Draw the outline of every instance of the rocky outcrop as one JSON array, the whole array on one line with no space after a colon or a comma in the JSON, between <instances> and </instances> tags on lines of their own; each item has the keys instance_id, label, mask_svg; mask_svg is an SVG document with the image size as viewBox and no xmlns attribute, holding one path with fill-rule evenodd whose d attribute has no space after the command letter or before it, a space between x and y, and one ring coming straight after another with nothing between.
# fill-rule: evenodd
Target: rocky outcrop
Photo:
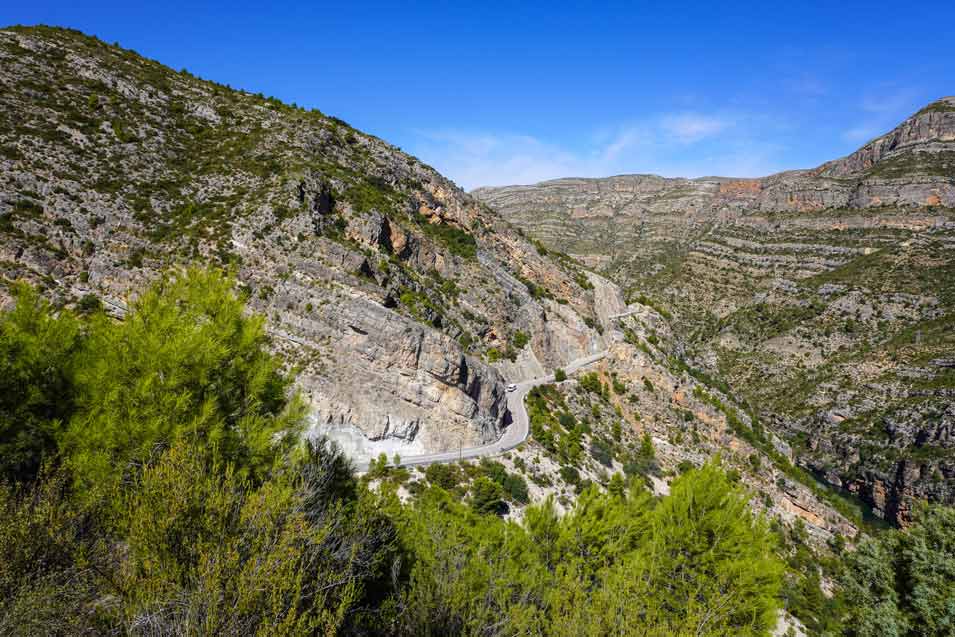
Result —
<instances>
[{"instance_id":1,"label":"rocky outcrop","mask_svg":"<svg viewBox=\"0 0 955 637\"><path fill-rule=\"evenodd\" d=\"M38 27L0 29L0 276L38 283L57 303L70 304L91 293L120 308L126 295L176 263L207 262L232 268L253 309L265 316L275 345L298 370L299 386L310 406L313 433L335 433L355 451L438 452L492 441L507 424L503 369L511 379L560 365L599 348L594 292L579 264L552 259L498 216L423 163L335 118L206 82L73 31ZM508 358L534 362L519 367Z\"/></svg>"},{"instance_id":2,"label":"rocky outcrop","mask_svg":"<svg viewBox=\"0 0 955 637\"><path fill-rule=\"evenodd\" d=\"M559 179L532 185L476 189L472 194L554 245L585 245L601 233L601 221L608 225L604 242L611 240L611 228L628 222L653 223L659 215L676 215L685 223L722 217L729 213L780 212L806 212L841 209L878 209L888 207L930 207L955 208L955 97L947 97L935 102L901 124L897 128L846 157L810 170L789 171L759 179L708 177L695 179L667 178L651 175L629 175L592 179ZM577 236L572 230L577 220L590 220L595 227L585 236ZM531 217L539 214L536 224Z\"/></svg>"},{"instance_id":3,"label":"rocky outcrop","mask_svg":"<svg viewBox=\"0 0 955 637\"><path fill-rule=\"evenodd\" d=\"M668 312L687 359L743 396L792 450L793 458L837 489L856 494L878 515L902 524L918 499L954 502L955 448L950 437L955 380L950 367L933 363L951 358L955 281L955 98L942 98L851 155L810 170L791 171L758 179L705 178L684 179L632 174L601 179L559 179L534 185L481 189L473 193L552 250L566 252L631 290L630 301L641 297Z\"/></svg>"},{"instance_id":4,"label":"rocky outcrop","mask_svg":"<svg viewBox=\"0 0 955 637\"><path fill-rule=\"evenodd\" d=\"M951 152L950 144L955 141L955 97L945 97L931 104L918 112L889 133L875 139L847 157L827 163L815 170L815 174L822 176L841 178L863 174L882 162L910 153L917 152L929 154Z\"/></svg>"}]
</instances>

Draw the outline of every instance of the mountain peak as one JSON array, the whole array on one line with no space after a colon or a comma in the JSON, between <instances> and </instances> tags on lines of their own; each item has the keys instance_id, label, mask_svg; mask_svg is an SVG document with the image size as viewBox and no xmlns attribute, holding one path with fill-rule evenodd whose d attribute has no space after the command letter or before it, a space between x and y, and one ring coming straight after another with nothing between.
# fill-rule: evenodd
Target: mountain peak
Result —
<instances>
[{"instance_id":1,"label":"mountain peak","mask_svg":"<svg viewBox=\"0 0 955 637\"><path fill-rule=\"evenodd\" d=\"M940 177L953 174L955 167L955 97L943 97L929 104L905 120L892 130L874 139L846 157L825 163L814 171L816 175L840 178L867 174L889 178L903 178L924 175Z\"/></svg>"}]
</instances>

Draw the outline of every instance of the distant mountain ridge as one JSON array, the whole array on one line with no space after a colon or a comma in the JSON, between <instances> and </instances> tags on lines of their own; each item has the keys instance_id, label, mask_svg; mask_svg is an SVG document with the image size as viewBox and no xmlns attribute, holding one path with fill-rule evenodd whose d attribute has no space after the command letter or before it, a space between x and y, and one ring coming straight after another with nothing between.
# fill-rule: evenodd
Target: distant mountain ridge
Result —
<instances>
[{"instance_id":1,"label":"distant mountain ridge","mask_svg":"<svg viewBox=\"0 0 955 637\"><path fill-rule=\"evenodd\" d=\"M877 207L881 205L942 206L955 207L955 195L949 178L955 169L955 158L952 144L955 140L955 96L941 98L918 111L891 131L871 141L845 157L827 162L815 168L789 170L763 177L751 178L712 176L693 178L667 178L652 174L624 174L601 178L585 178L567 177L544 181L536 184L477 188L472 193L480 199L494 201L500 197L530 189L567 184L612 182L643 182L669 184L675 189L688 184L717 185L716 194L773 192L787 187L796 192L802 189L812 190L800 181L807 178L849 179L856 178L875 193L880 178L902 177L908 180L918 177L943 179L926 179L932 186L923 193L907 191L886 199L877 198L863 199L856 195L843 200L831 199L828 205L847 205L855 207ZM809 209L819 201L794 197L780 206L779 198L759 202L762 209L769 205L777 209ZM714 201L714 206L725 205L726 201ZM672 196L678 199L680 193L671 191ZM826 181L825 185L830 188L836 184ZM842 192L849 192L844 188L838 188Z\"/></svg>"},{"instance_id":2,"label":"distant mountain ridge","mask_svg":"<svg viewBox=\"0 0 955 637\"><path fill-rule=\"evenodd\" d=\"M955 502L955 372L945 365L955 344L955 98L947 96L932 103L851 154L811 169L789 171L757 179L707 178L685 179L636 174L594 179L559 179L532 185L477 189L473 194L548 247L574 256L627 288L631 298L643 297L672 312L689 358L732 386L792 445L799 461L824 481L859 494L883 517L902 522L916 498Z\"/></svg>"}]
</instances>

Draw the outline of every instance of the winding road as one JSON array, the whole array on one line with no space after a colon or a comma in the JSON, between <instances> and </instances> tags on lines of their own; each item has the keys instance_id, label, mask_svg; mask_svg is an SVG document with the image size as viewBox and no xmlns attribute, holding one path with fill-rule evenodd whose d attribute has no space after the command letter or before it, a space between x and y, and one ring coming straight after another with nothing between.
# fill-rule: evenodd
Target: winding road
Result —
<instances>
[{"instance_id":1,"label":"winding road","mask_svg":"<svg viewBox=\"0 0 955 637\"><path fill-rule=\"evenodd\" d=\"M498 455L516 447L525 441L529 435L529 418L524 402L525 397L533 387L544 384L554 382L554 375L548 375L516 383L517 389L507 394L507 407L512 416L512 420L498 440L484 445L445 452L413 456L401 457L400 466L422 466L436 463L456 461L466 459ZM574 361L562 368L568 376L604 358L607 352L603 351ZM369 466L367 461L354 463L357 472L366 472Z\"/></svg>"}]
</instances>

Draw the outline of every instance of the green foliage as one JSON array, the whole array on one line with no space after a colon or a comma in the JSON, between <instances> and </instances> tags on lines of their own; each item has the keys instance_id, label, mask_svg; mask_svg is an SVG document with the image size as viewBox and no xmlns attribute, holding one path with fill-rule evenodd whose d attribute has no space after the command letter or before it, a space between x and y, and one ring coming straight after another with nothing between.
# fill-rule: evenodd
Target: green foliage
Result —
<instances>
[{"instance_id":1,"label":"green foliage","mask_svg":"<svg viewBox=\"0 0 955 637\"><path fill-rule=\"evenodd\" d=\"M558 458L562 463L574 465L579 463L583 452L582 439L584 432L589 430L583 423L579 423L569 412L563 397L553 384L533 388L528 394L526 401L531 427L531 432L537 442L541 444L548 453Z\"/></svg>"},{"instance_id":2,"label":"green foliage","mask_svg":"<svg viewBox=\"0 0 955 637\"><path fill-rule=\"evenodd\" d=\"M432 326L440 328L444 320L444 310L426 294L422 292L409 289L403 288L399 296L399 300L402 305L407 308L412 317L421 322L429 322Z\"/></svg>"},{"instance_id":3,"label":"green foliage","mask_svg":"<svg viewBox=\"0 0 955 637\"><path fill-rule=\"evenodd\" d=\"M386 453L382 452L377 458L374 458L369 461L369 467L367 473L368 478L373 479L384 478L388 473L388 459Z\"/></svg>"},{"instance_id":4,"label":"green foliage","mask_svg":"<svg viewBox=\"0 0 955 637\"><path fill-rule=\"evenodd\" d=\"M507 471L503 464L484 458L480 462L480 469L483 475L500 485L503 491L505 498L512 502L519 504L526 504L529 500L528 488L525 479L521 476L517 474L512 474Z\"/></svg>"},{"instance_id":5,"label":"green foliage","mask_svg":"<svg viewBox=\"0 0 955 637\"><path fill-rule=\"evenodd\" d=\"M621 381L616 378L612 378L612 386L614 393L621 396L627 394L627 387L625 383Z\"/></svg>"},{"instance_id":6,"label":"green foliage","mask_svg":"<svg viewBox=\"0 0 955 637\"><path fill-rule=\"evenodd\" d=\"M0 480L19 481L33 480L43 462L55 456L59 440L73 409L74 398L73 377L73 360L82 342L79 322L65 310L55 315L50 307L33 289L26 286L16 286L14 290L15 306L0 316Z\"/></svg>"},{"instance_id":7,"label":"green foliage","mask_svg":"<svg viewBox=\"0 0 955 637\"><path fill-rule=\"evenodd\" d=\"M80 314L90 314L101 310L103 306L101 300L95 294L86 294L77 302L76 309Z\"/></svg>"},{"instance_id":8,"label":"green foliage","mask_svg":"<svg viewBox=\"0 0 955 637\"><path fill-rule=\"evenodd\" d=\"M786 609L803 623L810 634L829 635L841 635L842 631L839 620L842 614L840 600L836 597L829 597L823 592L822 583L823 573L830 579L835 574L833 566L836 559L827 559L809 539L809 534L801 519L795 525L787 526L775 520L773 525L780 540L781 552L785 557L788 566L782 592L782 596ZM834 538L843 538L840 534Z\"/></svg>"},{"instance_id":9,"label":"green foliage","mask_svg":"<svg viewBox=\"0 0 955 637\"><path fill-rule=\"evenodd\" d=\"M606 396L606 388L600 380L599 376L595 371L582 375L579 379L580 386L587 391L602 396Z\"/></svg>"},{"instance_id":10,"label":"green foliage","mask_svg":"<svg viewBox=\"0 0 955 637\"><path fill-rule=\"evenodd\" d=\"M612 494L586 490L567 514L558 515L551 500L526 509L521 526L494 516L479 516L441 492L428 492L400 514L401 535L415 552L408 579L411 585L400 592L400 607L408 610L399 617L396 635L654 635L765 635L774 624L781 565L772 555L772 537L746 507L745 497L727 482L718 469L711 466L674 484L677 494L665 497L658 505L639 487L627 493L618 474Z\"/></svg>"},{"instance_id":11,"label":"green foliage","mask_svg":"<svg viewBox=\"0 0 955 637\"><path fill-rule=\"evenodd\" d=\"M256 487L230 465L217 465L199 445L180 440L115 493L110 507L119 511L117 523L104 527L96 509L80 508L68 499L67 480L51 479L34 493L17 496L0 490L0 546L11 559L0 562L0 632L7 634L138 634L147 629L154 634L259 634L307 635L359 632L381 591L387 588L387 570L396 552L394 528L369 496L358 492L346 461L323 443L310 448ZM122 540L123 551L110 551L110 542Z\"/></svg>"},{"instance_id":12,"label":"green foliage","mask_svg":"<svg viewBox=\"0 0 955 637\"><path fill-rule=\"evenodd\" d=\"M474 511L480 514L495 514L500 515L506 513L508 509L507 505L504 500L505 493L501 485L486 476L480 476L471 484L471 498L470 503Z\"/></svg>"},{"instance_id":13,"label":"green foliage","mask_svg":"<svg viewBox=\"0 0 955 637\"><path fill-rule=\"evenodd\" d=\"M597 462L607 467L612 467L613 461L613 449L608 443L603 440L594 437L590 447L590 454Z\"/></svg>"},{"instance_id":14,"label":"green foliage","mask_svg":"<svg viewBox=\"0 0 955 637\"><path fill-rule=\"evenodd\" d=\"M519 330L514 333L512 340L512 344L515 349L520 350L524 348L528 343L530 339L529 335L525 332Z\"/></svg>"},{"instance_id":15,"label":"green foliage","mask_svg":"<svg viewBox=\"0 0 955 637\"><path fill-rule=\"evenodd\" d=\"M577 272L574 276L574 280L581 288L586 290L590 290L594 289L594 286L583 272Z\"/></svg>"},{"instance_id":16,"label":"green foliage","mask_svg":"<svg viewBox=\"0 0 955 637\"><path fill-rule=\"evenodd\" d=\"M673 482L670 495L656 501L636 482L628 492L620 475L612 477L606 495L585 484L575 466L563 462L560 474L581 493L565 515L558 515L552 502L526 508L521 525L501 519L508 501L527 502L527 484L491 459L464 468L472 482L465 503L441 489L423 489L412 504L402 504L384 481L377 496L352 477L348 461L324 442L303 447L290 444L299 419L287 400L288 382L266 351L260 319L246 317L228 279L215 273L195 271L163 279L136 299L124 320L113 323L100 312L81 322L64 311L58 316L28 291L0 322L13 379L36 390L36 401L18 390L3 394L5 413L27 414L38 422L70 421L61 445L67 461L20 490L0 485L0 634L212 634L553 635L764 635L773 624L782 571L764 522L753 515L739 486L712 463ZM533 424L547 432L562 459L579 454L581 425L556 415L570 412L553 385L536 387L527 397ZM938 557L921 548L945 546L948 520L910 542L912 580L925 583L911 599L942 620L947 570L940 579L921 566ZM58 417L45 412L55 394L45 384L59 378L74 406ZM459 466L425 471L432 485L453 488L463 479ZM646 438L637 455L653 458L652 444ZM393 471L383 456L376 465Z\"/></svg>"},{"instance_id":17,"label":"green foliage","mask_svg":"<svg viewBox=\"0 0 955 637\"><path fill-rule=\"evenodd\" d=\"M98 574L109 572L110 560L107 543L103 541L95 507L81 506L70 498L69 476L59 472L45 475L35 487L16 491L0 483L0 585L0 635L42 635L108 634L109 622L94 602L102 592L115 593L104 585Z\"/></svg>"},{"instance_id":18,"label":"green foliage","mask_svg":"<svg viewBox=\"0 0 955 637\"><path fill-rule=\"evenodd\" d=\"M847 615L845 619L845 634L850 637L913 637L920 635L938 637L955 633L955 509L938 506L924 506L917 511L914 525L903 531L889 531L862 541L856 551L847 554L841 579L841 596Z\"/></svg>"},{"instance_id":19,"label":"green foliage","mask_svg":"<svg viewBox=\"0 0 955 637\"><path fill-rule=\"evenodd\" d=\"M426 466L425 475L429 483L433 485L449 491L460 483L462 477L457 465L451 464L436 463Z\"/></svg>"},{"instance_id":20,"label":"green foliage","mask_svg":"<svg viewBox=\"0 0 955 637\"><path fill-rule=\"evenodd\" d=\"M649 618L651 624L691 627L708 634L762 635L775 626L782 565L775 556L773 536L764 520L754 518L747 505L747 498L739 488L731 483L717 466L711 463L674 481L670 495L654 510L649 541L643 543L637 557L615 580L623 588L623 594L613 600L620 609L627 608L631 614ZM667 593L662 596L653 594L653 586L665 586Z\"/></svg>"},{"instance_id":21,"label":"green foliage","mask_svg":"<svg viewBox=\"0 0 955 637\"><path fill-rule=\"evenodd\" d=\"M418 214L417 219L419 226L427 235L441 243L453 254L468 259L476 259L477 243L474 236L464 230L444 222L438 223L431 223L422 216Z\"/></svg>"},{"instance_id":22,"label":"green foliage","mask_svg":"<svg viewBox=\"0 0 955 637\"><path fill-rule=\"evenodd\" d=\"M551 453L557 452L555 430L559 425L558 419L554 414L554 410L566 407L563 403L563 398L552 385L535 386L527 395L526 402L531 427L531 433L535 440Z\"/></svg>"},{"instance_id":23,"label":"green foliage","mask_svg":"<svg viewBox=\"0 0 955 637\"><path fill-rule=\"evenodd\" d=\"M384 180L362 179L349 186L342 195L342 199L350 203L357 212L365 212L376 210L383 213L391 211L394 207L393 201L396 197L396 193Z\"/></svg>"},{"instance_id":24,"label":"green foliage","mask_svg":"<svg viewBox=\"0 0 955 637\"><path fill-rule=\"evenodd\" d=\"M333 502L324 501L329 485L320 480L326 467L314 468L301 479L286 471L255 489L229 466L219 469L193 448L174 446L158 464L146 469L125 503L128 546L127 577L119 584L124 593L124 614L128 624L147 616L173 626L198 619L203 633L218 634L249 630L258 634L307 634L334 632L342 627L345 611L361 599L361 580L375 573L386 553L369 541L362 526L376 517L360 508L349 514ZM369 557L374 561L370 571L361 561ZM353 550L338 551L339 543Z\"/></svg>"},{"instance_id":25,"label":"green foliage","mask_svg":"<svg viewBox=\"0 0 955 637\"><path fill-rule=\"evenodd\" d=\"M632 298L627 302L629 304L635 301L653 309L663 317L669 321L673 318L671 313L661 304L654 301L644 294L642 293Z\"/></svg>"},{"instance_id":26,"label":"green foliage","mask_svg":"<svg viewBox=\"0 0 955 637\"><path fill-rule=\"evenodd\" d=\"M554 298L552 293L546 288L542 287L527 279L517 274L517 278L524 284L532 298L536 299L549 298Z\"/></svg>"},{"instance_id":27,"label":"green foliage","mask_svg":"<svg viewBox=\"0 0 955 637\"><path fill-rule=\"evenodd\" d=\"M265 472L280 452L294 442L302 414L298 402L288 403L289 380L280 371L278 361L265 350L266 340L262 317L247 317L230 279L213 271L192 270L163 278L134 301L124 321L115 322L101 315L92 317L86 342L76 361L76 409L61 447L78 483L87 488L100 487L122 478L131 467L141 464L180 438L201 441L212 457L232 463L243 476Z\"/></svg>"},{"instance_id":28,"label":"green foliage","mask_svg":"<svg viewBox=\"0 0 955 637\"><path fill-rule=\"evenodd\" d=\"M575 417L571 414L567 412L561 412L558 418L558 421L560 425L564 430L569 431L573 430L577 425L577 421Z\"/></svg>"},{"instance_id":29,"label":"green foliage","mask_svg":"<svg viewBox=\"0 0 955 637\"><path fill-rule=\"evenodd\" d=\"M614 473L611 478L608 484L607 490L609 494L615 497L624 497L626 484L620 473Z\"/></svg>"},{"instance_id":30,"label":"green foliage","mask_svg":"<svg viewBox=\"0 0 955 637\"><path fill-rule=\"evenodd\" d=\"M568 379L565 371L561 368L556 368L554 374L555 382L562 382Z\"/></svg>"},{"instance_id":31,"label":"green foliage","mask_svg":"<svg viewBox=\"0 0 955 637\"><path fill-rule=\"evenodd\" d=\"M624 465L624 472L628 475L640 475L644 476L655 475L659 474L659 465L656 459L655 449L649 434L645 432L642 436L640 445L638 449Z\"/></svg>"},{"instance_id":32,"label":"green foliage","mask_svg":"<svg viewBox=\"0 0 955 637\"><path fill-rule=\"evenodd\" d=\"M604 329L601 323L591 317L585 316L584 318L584 322L589 328L594 330L598 332L599 334L603 334Z\"/></svg>"},{"instance_id":33,"label":"green foliage","mask_svg":"<svg viewBox=\"0 0 955 637\"><path fill-rule=\"evenodd\" d=\"M565 465L560 468L560 477L567 483L575 486L580 484L581 480L579 472L575 466Z\"/></svg>"}]
</instances>

